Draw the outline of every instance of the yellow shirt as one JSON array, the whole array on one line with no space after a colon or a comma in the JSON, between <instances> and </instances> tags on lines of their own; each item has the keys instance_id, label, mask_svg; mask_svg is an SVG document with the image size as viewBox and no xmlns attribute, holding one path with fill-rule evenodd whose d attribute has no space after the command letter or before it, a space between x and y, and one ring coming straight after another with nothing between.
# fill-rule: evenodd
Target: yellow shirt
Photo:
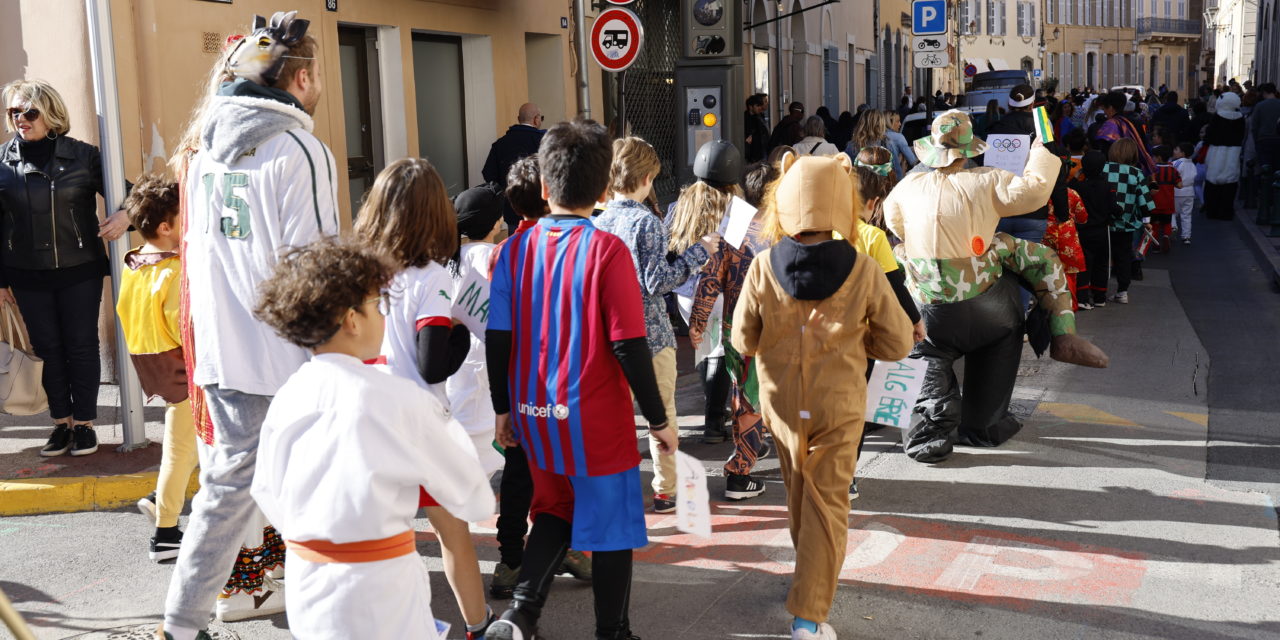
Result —
<instances>
[{"instance_id":1,"label":"yellow shirt","mask_svg":"<svg viewBox=\"0 0 1280 640\"><path fill-rule=\"evenodd\" d=\"M886 274L900 268L884 231L857 218L856 223L858 236L853 243L858 253L872 257ZM844 239L840 232L833 232L833 236L837 239Z\"/></svg>"},{"instance_id":2,"label":"yellow shirt","mask_svg":"<svg viewBox=\"0 0 1280 640\"><path fill-rule=\"evenodd\" d=\"M163 353L182 346L178 321L179 315L181 262L176 252L143 253L138 248L127 253L124 260L126 267L122 272L119 297L116 310L129 352L135 355Z\"/></svg>"}]
</instances>

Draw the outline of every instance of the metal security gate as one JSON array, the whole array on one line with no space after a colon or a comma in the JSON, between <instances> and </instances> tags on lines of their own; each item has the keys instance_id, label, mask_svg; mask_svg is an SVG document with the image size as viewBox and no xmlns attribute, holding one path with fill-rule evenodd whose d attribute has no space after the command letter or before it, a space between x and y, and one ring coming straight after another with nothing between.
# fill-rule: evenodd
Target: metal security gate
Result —
<instances>
[{"instance_id":1,"label":"metal security gate","mask_svg":"<svg viewBox=\"0 0 1280 640\"><path fill-rule=\"evenodd\" d=\"M675 167L677 129L674 125L674 71L679 54L680 6L673 0L638 0L628 7L640 17L644 31L644 45L638 59L626 72L626 92L627 118L633 135L643 138L654 147L662 162L662 171L655 183L655 194L664 207L678 196L680 186ZM606 122L613 123L617 116L617 89L616 74L605 73L604 89Z\"/></svg>"}]
</instances>

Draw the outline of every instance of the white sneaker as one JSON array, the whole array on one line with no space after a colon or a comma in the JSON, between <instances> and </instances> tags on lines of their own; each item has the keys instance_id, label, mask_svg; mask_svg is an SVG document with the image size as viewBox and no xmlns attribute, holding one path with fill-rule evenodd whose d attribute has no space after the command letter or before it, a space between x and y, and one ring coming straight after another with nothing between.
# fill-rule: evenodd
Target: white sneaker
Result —
<instances>
[{"instance_id":1,"label":"white sneaker","mask_svg":"<svg viewBox=\"0 0 1280 640\"><path fill-rule=\"evenodd\" d=\"M230 596L219 594L215 609L215 619L219 622L230 622L278 614L285 612L285 593L283 584L267 576L264 580L262 591L255 593L238 592Z\"/></svg>"},{"instance_id":2,"label":"white sneaker","mask_svg":"<svg viewBox=\"0 0 1280 640\"><path fill-rule=\"evenodd\" d=\"M793 629L791 636L792 640L837 640L836 634L832 626L825 622L819 624L817 634L804 629Z\"/></svg>"},{"instance_id":3,"label":"white sneaker","mask_svg":"<svg viewBox=\"0 0 1280 640\"><path fill-rule=\"evenodd\" d=\"M1119 304L1128 304L1129 300L1128 291L1124 292L1117 292L1112 298L1113 301Z\"/></svg>"}]
</instances>

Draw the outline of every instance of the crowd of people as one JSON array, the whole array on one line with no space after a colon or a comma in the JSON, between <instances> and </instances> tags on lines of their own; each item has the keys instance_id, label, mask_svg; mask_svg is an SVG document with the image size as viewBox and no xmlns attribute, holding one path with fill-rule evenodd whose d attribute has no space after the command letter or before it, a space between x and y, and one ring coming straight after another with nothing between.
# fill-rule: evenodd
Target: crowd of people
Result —
<instances>
[{"instance_id":1,"label":"crowd of people","mask_svg":"<svg viewBox=\"0 0 1280 640\"><path fill-rule=\"evenodd\" d=\"M378 174L349 234L340 233L334 157L311 131L322 88L316 40L296 13L280 13L226 42L166 175L141 176L120 210L99 224L92 201L103 192L98 149L70 138L65 104L48 83L20 79L2 90L12 140L0 148L0 302L19 305L41 359L54 429L42 456L93 454L98 365L95 314L108 261L102 244L133 228L145 242L125 256L117 313L144 392L168 404L157 490L138 504L155 522L150 558L177 559L157 639L208 638L209 617L227 621L287 611L291 633L304 638L443 637L411 522L425 508L469 638L532 639L558 573L592 582L596 639L631 639L632 551L648 544L644 513L677 510L676 328L687 329L705 394L702 441L734 445L723 467L725 500L751 500L766 490L752 470L771 451L779 457L797 562L787 602L792 640L834 639L829 615L846 547L848 501L858 497L855 467L867 432L866 384L877 361L923 360L929 369L901 441L908 457L927 464L949 458L956 445L998 447L1022 427L1008 408L1024 343L1058 360L1087 367L1107 367L1108 356L1076 333L1076 312L1126 302L1146 253L1189 243L1197 201L1209 218L1231 218L1238 184L1274 142L1280 105L1274 84L1224 87L1183 108L1173 91L1153 111L1146 96L1074 90L1062 97L1021 84L980 114L951 109L953 96L939 95L928 135L908 142L900 121L918 105L907 90L899 110L807 115L798 102L770 129L765 94L748 97L744 150L717 140L697 150L693 182L663 211L652 188L663 166L652 144L581 119L544 128L537 105L525 104L484 165L485 183L452 197L428 158L399 159ZM500 561L489 580L488 597L513 601L499 616L489 605L469 525L496 512ZM984 166L985 134L1029 135L1033 145L1022 174ZM633 401L643 417L653 473L651 501L642 488ZM198 464L201 484L185 532L178 527L187 483ZM1056 140L1038 140L1032 109L1047 106ZM751 217L740 240L720 235L731 214ZM961 385L953 367L962 357L969 372ZM502 470L497 497L489 479Z\"/></svg>"}]
</instances>

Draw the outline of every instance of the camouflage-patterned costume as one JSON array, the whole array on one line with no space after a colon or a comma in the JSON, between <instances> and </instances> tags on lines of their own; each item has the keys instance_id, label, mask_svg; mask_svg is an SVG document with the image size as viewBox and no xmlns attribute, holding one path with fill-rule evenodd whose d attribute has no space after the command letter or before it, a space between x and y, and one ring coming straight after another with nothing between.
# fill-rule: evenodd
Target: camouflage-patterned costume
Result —
<instances>
[{"instance_id":1,"label":"camouflage-patterned costume","mask_svg":"<svg viewBox=\"0 0 1280 640\"><path fill-rule=\"evenodd\" d=\"M1015 272L1032 287L1038 303L1050 312L1050 329L1052 335L1075 333L1075 320L1065 272L1054 250L1042 244L1022 240L1002 232L996 232L986 252L977 257L948 259L902 258L906 268L908 288L918 301L931 304L951 303L971 299L983 293L996 283L1005 271Z\"/></svg>"}]
</instances>

